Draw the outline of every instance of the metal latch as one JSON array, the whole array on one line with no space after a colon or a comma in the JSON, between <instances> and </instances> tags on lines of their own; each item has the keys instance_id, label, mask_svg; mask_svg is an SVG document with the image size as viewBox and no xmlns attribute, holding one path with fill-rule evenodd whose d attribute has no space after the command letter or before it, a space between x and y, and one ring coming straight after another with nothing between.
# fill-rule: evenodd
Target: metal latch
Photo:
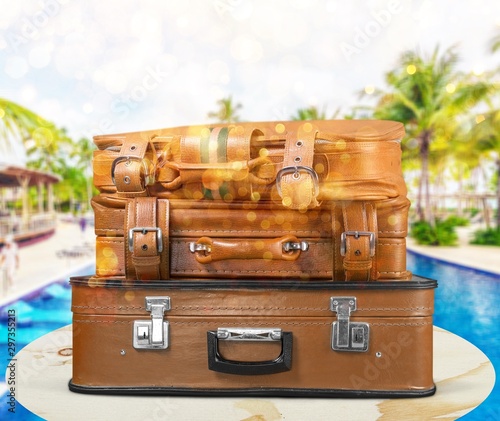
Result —
<instances>
[{"instance_id":1,"label":"metal latch","mask_svg":"<svg viewBox=\"0 0 500 421\"><path fill-rule=\"evenodd\" d=\"M283 247L282 247L284 252L296 251L297 250L302 251L306 251L310 248L308 242L304 241L301 241L295 242L290 241L288 242L283 243Z\"/></svg>"},{"instance_id":2,"label":"metal latch","mask_svg":"<svg viewBox=\"0 0 500 421\"><path fill-rule=\"evenodd\" d=\"M369 338L369 324L361 322L350 322L350 313L356 310L356 297L331 297L330 310L337 313L337 321L332 323L332 349L336 351L344 351L365 352L368 350Z\"/></svg>"},{"instance_id":3,"label":"metal latch","mask_svg":"<svg viewBox=\"0 0 500 421\"><path fill-rule=\"evenodd\" d=\"M170 297L166 296L164 297L145 297L145 304L146 310L151 312L151 320L138 320L134 321L133 340L133 346L137 349L164 349L168 348L169 342L169 322L164 320L164 312L170 310Z\"/></svg>"}]
</instances>

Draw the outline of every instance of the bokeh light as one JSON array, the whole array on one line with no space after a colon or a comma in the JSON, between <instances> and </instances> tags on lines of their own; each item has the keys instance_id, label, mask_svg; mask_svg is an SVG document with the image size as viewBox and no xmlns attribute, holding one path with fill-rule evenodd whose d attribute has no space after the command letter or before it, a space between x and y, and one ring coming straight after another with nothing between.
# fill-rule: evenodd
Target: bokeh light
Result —
<instances>
[{"instance_id":1,"label":"bokeh light","mask_svg":"<svg viewBox=\"0 0 500 421\"><path fill-rule=\"evenodd\" d=\"M417 69L415 65L411 64L407 66L406 71L409 75L412 75L416 73Z\"/></svg>"}]
</instances>

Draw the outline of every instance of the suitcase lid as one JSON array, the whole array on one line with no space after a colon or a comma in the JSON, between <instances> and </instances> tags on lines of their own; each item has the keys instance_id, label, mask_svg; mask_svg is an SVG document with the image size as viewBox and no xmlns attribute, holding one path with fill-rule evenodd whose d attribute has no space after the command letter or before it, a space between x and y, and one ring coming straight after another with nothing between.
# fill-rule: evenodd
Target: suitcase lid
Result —
<instances>
[{"instance_id":1,"label":"suitcase lid","mask_svg":"<svg viewBox=\"0 0 500 421\"><path fill-rule=\"evenodd\" d=\"M334 300L353 301L353 317L425 317L433 314L434 302L434 288L438 287L435 280L415 276L409 281L343 282L267 281L251 281L219 280L142 282L115 278L77 277L70 278L73 289L72 309L75 314L98 315L149 315L147 308L147 299L152 297L168 299L170 309L165 313L167 317L177 316L198 317L205 315L255 317L334 317Z\"/></svg>"}]
</instances>

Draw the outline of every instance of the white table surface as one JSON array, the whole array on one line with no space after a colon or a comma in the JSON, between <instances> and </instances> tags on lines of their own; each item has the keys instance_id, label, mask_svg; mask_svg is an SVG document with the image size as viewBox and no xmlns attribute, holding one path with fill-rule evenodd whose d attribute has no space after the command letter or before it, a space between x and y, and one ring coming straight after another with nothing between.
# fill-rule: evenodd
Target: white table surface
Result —
<instances>
[{"instance_id":1,"label":"white table surface","mask_svg":"<svg viewBox=\"0 0 500 421\"><path fill-rule=\"evenodd\" d=\"M479 349L460 337L442 329L434 327L434 379L438 389L434 396L425 398L393 399L265 398L247 398L243 397L225 398L116 396L78 394L69 391L67 385L72 373L72 349L71 324L46 335L28 345L17 354L18 374L17 393L18 401L32 412L47 420L108 420L186 420L190 421L205 420L277 421L332 420L397 420L456 419L480 405L492 390L495 380L495 371L490 361Z\"/></svg>"}]
</instances>

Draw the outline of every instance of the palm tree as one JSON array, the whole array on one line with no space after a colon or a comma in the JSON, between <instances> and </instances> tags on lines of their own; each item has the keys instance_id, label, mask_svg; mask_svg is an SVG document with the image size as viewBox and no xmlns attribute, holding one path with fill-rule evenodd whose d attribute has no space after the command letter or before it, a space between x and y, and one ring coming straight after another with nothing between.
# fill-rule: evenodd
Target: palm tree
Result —
<instances>
[{"instance_id":1,"label":"palm tree","mask_svg":"<svg viewBox=\"0 0 500 421\"><path fill-rule=\"evenodd\" d=\"M30 110L16 103L0 97L0 139L4 144L5 150L16 150L16 146L13 142L22 142L27 154L28 160L28 167L44 171L57 172L57 160L54 159L59 151L60 148L70 144L70 140L64 129L59 129L52 123Z\"/></svg>"},{"instance_id":2,"label":"palm tree","mask_svg":"<svg viewBox=\"0 0 500 421\"><path fill-rule=\"evenodd\" d=\"M500 110L494 110L484 115L485 119L474 127L470 134L470 139L473 146L472 147L483 153L486 156L492 158L495 164L496 180L496 198L497 204L496 227L500 232Z\"/></svg>"},{"instance_id":3,"label":"palm tree","mask_svg":"<svg viewBox=\"0 0 500 421\"><path fill-rule=\"evenodd\" d=\"M378 95L379 99L374 115L378 118L400 121L406 125L407 133L403 146L406 153L415 153L420 167L420 173L416 208L419 219L434 224L435 222L430 203L430 168L433 163L440 161L446 153L452 138L462 136L461 118L492 91L492 86L484 81L472 80L469 75L458 72L456 68L458 57L453 48L448 49L441 55L437 47L429 58L416 51L406 51L401 57L397 68L386 75L386 81L390 88L387 92L379 91Z\"/></svg>"},{"instance_id":4,"label":"palm tree","mask_svg":"<svg viewBox=\"0 0 500 421\"><path fill-rule=\"evenodd\" d=\"M215 120L220 123L232 123L241 121L236 111L242 108L242 105L239 103L234 104L233 101L232 96L228 96L217 101L218 109L217 111L209 112L208 117Z\"/></svg>"},{"instance_id":5,"label":"palm tree","mask_svg":"<svg viewBox=\"0 0 500 421\"><path fill-rule=\"evenodd\" d=\"M491 52L496 53L494 52L500 51L500 32L498 32L493 38L491 41L490 46Z\"/></svg>"},{"instance_id":6,"label":"palm tree","mask_svg":"<svg viewBox=\"0 0 500 421\"><path fill-rule=\"evenodd\" d=\"M77 142L73 143L73 149L70 154L71 158L76 159L75 165L78 170L81 171L85 180L87 209L90 209L90 201L93 195L92 190L92 163L93 153L96 148L93 142L86 138L82 138Z\"/></svg>"},{"instance_id":7,"label":"palm tree","mask_svg":"<svg viewBox=\"0 0 500 421\"><path fill-rule=\"evenodd\" d=\"M77 209L77 204L82 203L88 198L86 191L88 184L88 179L82 170L71 163L70 163L68 159L58 158L59 162L60 174L62 177L62 181L57 184L54 189L61 210L67 210L74 214Z\"/></svg>"}]
</instances>

